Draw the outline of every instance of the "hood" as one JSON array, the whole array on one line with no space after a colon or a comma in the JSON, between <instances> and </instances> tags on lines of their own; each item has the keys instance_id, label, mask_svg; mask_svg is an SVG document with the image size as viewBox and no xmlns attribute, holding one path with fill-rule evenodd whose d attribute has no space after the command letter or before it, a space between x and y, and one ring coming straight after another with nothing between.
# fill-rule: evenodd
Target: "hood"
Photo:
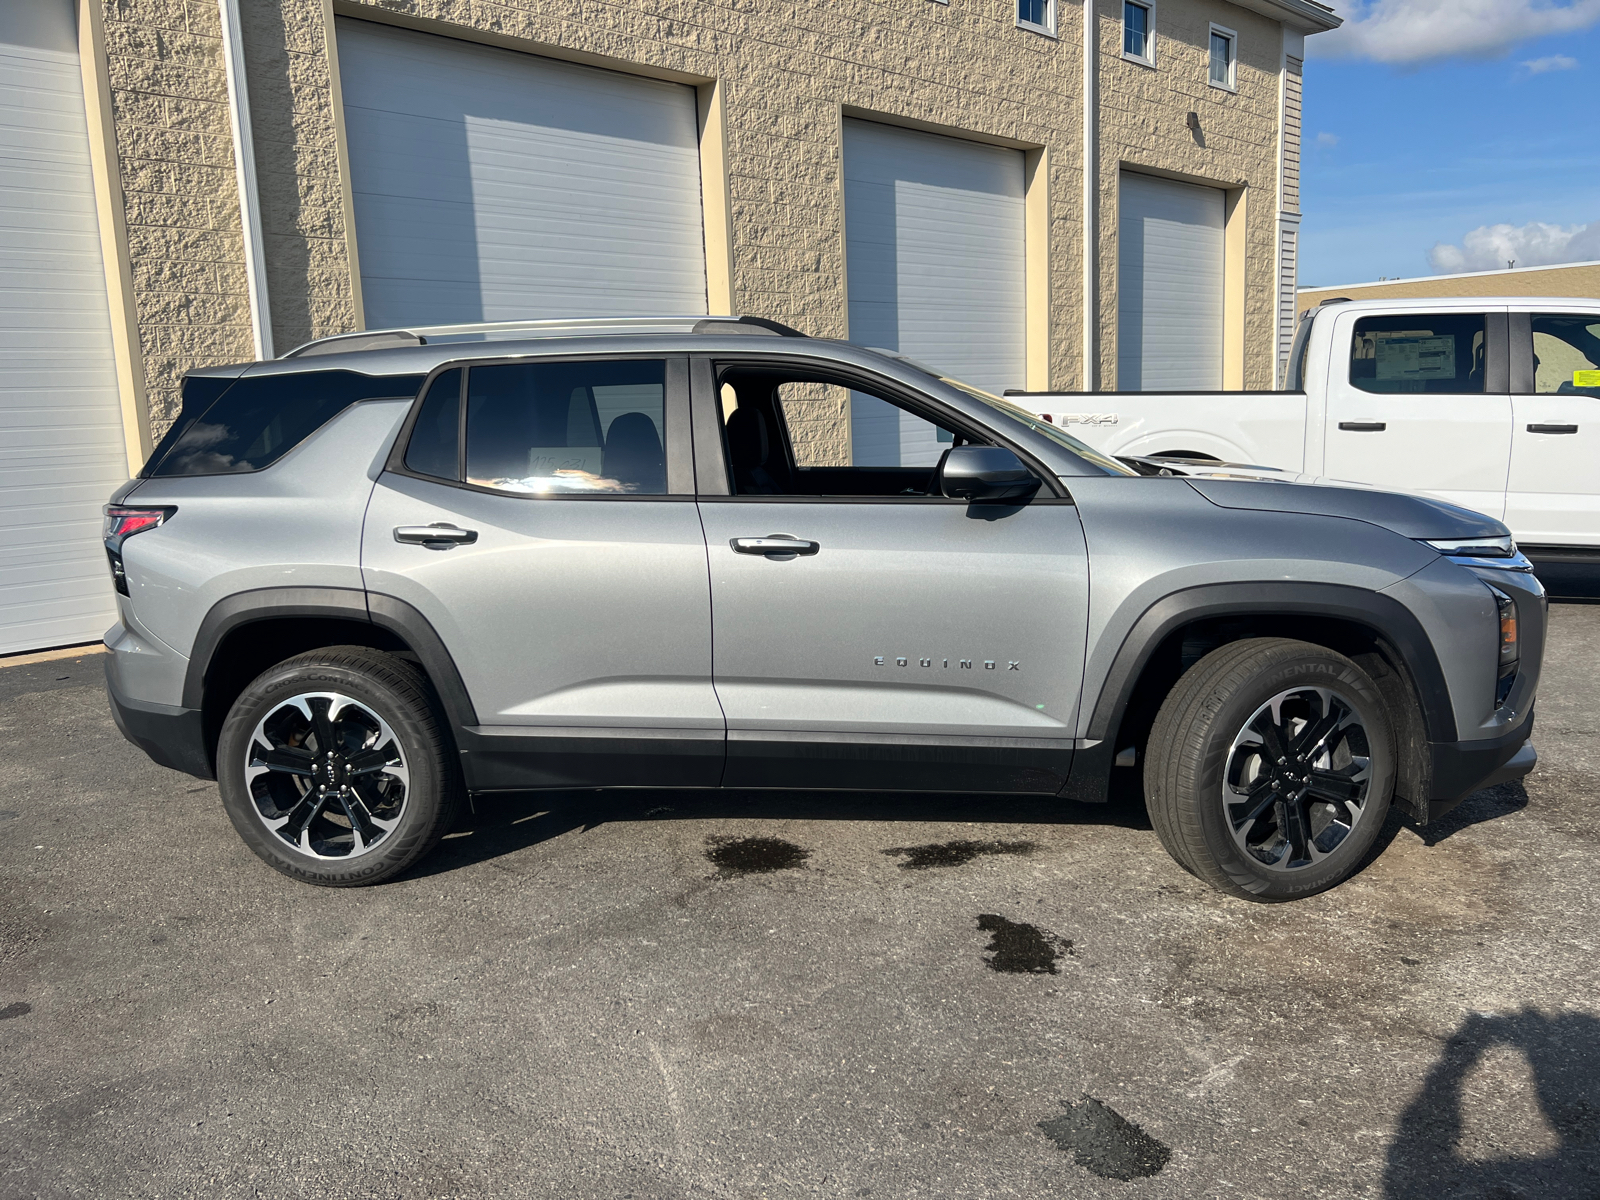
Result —
<instances>
[{"instance_id":1,"label":"hood","mask_svg":"<svg viewBox=\"0 0 1600 1200\"><path fill-rule=\"evenodd\" d=\"M1506 525L1481 513L1431 498L1361 487L1347 487L1253 479L1226 479L1202 476L1185 478L1187 483L1209 501L1224 508L1331 516L1358 520L1385 528L1408 538L1434 540L1505 537L1510 535Z\"/></svg>"}]
</instances>

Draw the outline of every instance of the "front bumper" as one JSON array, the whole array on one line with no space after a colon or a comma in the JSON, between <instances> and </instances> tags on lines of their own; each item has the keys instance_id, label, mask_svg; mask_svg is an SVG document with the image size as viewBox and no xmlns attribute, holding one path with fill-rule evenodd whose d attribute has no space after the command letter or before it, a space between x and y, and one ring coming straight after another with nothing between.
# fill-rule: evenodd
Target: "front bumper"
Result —
<instances>
[{"instance_id":1,"label":"front bumper","mask_svg":"<svg viewBox=\"0 0 1600 1200\"><path fill-rule=\"evenodd\" d=\"M119 694L108 656L107 691L112 714L117 727L129 741L142 750L157 764L207 780L216 778L201 711L133 700Z\"/></svg>"},{"instance_id":2,"label":"front bumper","mask_svg":"<svg viewBox=\"0 0 1600 1200\"><path fill-rule=\"evenodd\" d=\"M1531 742L1535 716L1531 711L1524 721L1499 737L1480 741L1430 744L1431 766L1428 812L1429 820L1438 819L1476 791L1523 777L1532 771L1537 762L1537 753Z\"/></svg>"}]
</instances>

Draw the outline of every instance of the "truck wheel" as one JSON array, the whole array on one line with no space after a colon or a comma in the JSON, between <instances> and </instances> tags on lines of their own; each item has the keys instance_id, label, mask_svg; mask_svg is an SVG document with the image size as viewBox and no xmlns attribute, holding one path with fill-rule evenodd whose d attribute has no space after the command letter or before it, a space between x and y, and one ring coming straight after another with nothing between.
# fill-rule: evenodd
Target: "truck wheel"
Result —
<instances>
[{"instance_id":1,"label":"truck wheel","mask_svg":"<svg viewBox=\"0 0 1600 1200\"><path fill-rule=\"evenodd\" d=\"M257 855L285 875L319 886L356 886L381 882L405 870L433 848L452 825L463 793L458 764L424 676L414 666L390 655L360 646L324 648L288 659L263 672L235 701L220 732L216 768L224 806L237 831Z\"/></svg>"},{"instance_id":2,"label":"truck wheel","mask_svg":"<svg viewBox=\"0 0 1600 1200\"><path fill-rule=\"evenodd\" d=\"M1373 681L1352 660L1323 647L1289 639L1261 638L1232 643L1208 654L1181 678L1161 707L1149 737L1144 783L1152 823L1163 845L1182 866L1220 890L1254 901L1275 902L1308 896L1337 885L1359 865L1379 834L1391 801L1395 775L1393 740L1384 703Z\"/></svg>"}]
</instances>

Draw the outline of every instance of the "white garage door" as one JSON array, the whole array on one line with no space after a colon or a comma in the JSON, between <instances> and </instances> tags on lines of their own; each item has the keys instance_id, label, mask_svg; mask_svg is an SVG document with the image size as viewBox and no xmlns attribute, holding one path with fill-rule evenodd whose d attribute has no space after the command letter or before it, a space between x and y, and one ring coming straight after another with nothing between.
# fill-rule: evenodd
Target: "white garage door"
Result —
<instances>
[{"instance_id":1,"label":"white garage door","mask_svg":"<svg viewBox=\"0 0 1600 1200\"><path fill-rule=\"evenodd\" d=\"M94 641L116 620L114 598L100 537L102 504L128 476L93 188L73 9L66 0L0 5L0 653Z\"/></svg>"},{"instance_id":2,"label":"white garage door","mask_svg":"<svg viewBox=\"0 0 1600 1200\"><path fill-rule=\"evenodd\" d=\"M707 305L695 93L686 87L341 17L336 27L356 214L357 240L367 327L572 316L704 313Z\"/></svg>"},{"instance_id":3,"label":"white garage door","mask_svg":"<svg viewBox=\"0 0 1600 1200\"><path fill-rule=\"evenodd\" d=\"M1024 178L1022 152L858 120L844 121L845 218L850 340L897 351L992 392L1025 387L1026 348ZM877 465L932 465L942 450L924 424L904 419L887 405L858 395L852 398L852 443L855 462Z\"/></svg>"},{"instance_id":4,"label":"white garage door","mask_svg":"<svg viewBox=\"0 0 1600 1200\"><path fill-rule=\"evenodd\" d=\"M1208 390L1222 387L1224 268L1224 193L1219 190L1125 172L1120 181L1118 300L1118 388L1124 390Z\"/></svg>"}]
</instances>

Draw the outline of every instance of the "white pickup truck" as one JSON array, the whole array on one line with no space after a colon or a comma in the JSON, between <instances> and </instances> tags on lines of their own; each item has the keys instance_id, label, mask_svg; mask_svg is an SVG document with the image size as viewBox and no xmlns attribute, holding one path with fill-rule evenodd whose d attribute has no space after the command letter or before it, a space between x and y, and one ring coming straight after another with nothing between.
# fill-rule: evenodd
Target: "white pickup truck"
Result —
<instances>
[{"instance_id":1,"label":"white pickup truck","mask_svg":"<svg viewBox=\"0 0 1600 1200\"><path fill-rule=\"evenodd\" d=\"M1044 416L1095 448L1118 457L1199 460L1169 464L1174 473L1192 473L1224 463L1274 468L1278 477L1358 482L1392 490L1428 494L1502 519L1533 561L1600 564L1600 299L1483 298L1327 301L1302 320L1291 353L1287 391L1223 392L1007 393L1014 402Z\"/></svg>"}]
</instances>

